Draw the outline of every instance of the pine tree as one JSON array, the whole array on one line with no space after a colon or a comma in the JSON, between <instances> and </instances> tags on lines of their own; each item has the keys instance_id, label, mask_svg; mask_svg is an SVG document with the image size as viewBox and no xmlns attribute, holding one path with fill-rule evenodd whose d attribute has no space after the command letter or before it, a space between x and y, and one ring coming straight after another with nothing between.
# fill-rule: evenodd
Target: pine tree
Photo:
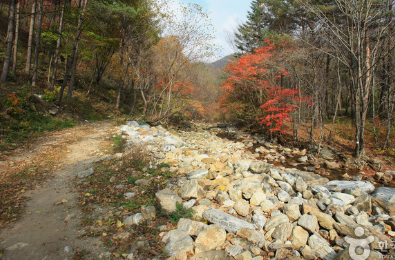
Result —
<instances>
[{"instance_id":1,"label":"pine tree","mask_svg":"<svg viewBox=\"0 0 395 260\"><path fill-rule=\"evenodd\" d=\"M253 53L255 49L265 46L265 39L269 39L275 42L275 38L283 38L282 36L290 34L295 29L297 24L297 20L295 16L297 8L296 7L295 1L269 0L253 0L251 4L251 11L248 12L247 21L238 27L238 32L234 34L236 38L235 42L237 47L241 53Z\"/></svg>"},{"instance_id":2,"label":"pine tree","mask_svg":"<svg viewBox=\"0 0 395 260\"><path fill-rule=\"evenodd\" d=\"M264 21L264 6L263 4L264 0L253 0L251 4L251 9L248 13L247 21L243 24L238 27L238 31L239 32L235 33L236 40L235 40L237 48L239 49L241 53L253 52L253 50L263 46L265 38L264 36L264 32L267 26Z\"/></svg>"}]
</instances>

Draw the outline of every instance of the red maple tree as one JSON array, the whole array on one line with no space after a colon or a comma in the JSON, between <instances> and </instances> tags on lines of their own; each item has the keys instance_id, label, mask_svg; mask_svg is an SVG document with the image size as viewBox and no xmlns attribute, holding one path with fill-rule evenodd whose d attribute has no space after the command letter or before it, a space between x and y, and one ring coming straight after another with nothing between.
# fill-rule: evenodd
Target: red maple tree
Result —
<instances>
[{"instance_id":1,"label":"red maple tree","mask_svg":"<svg viewBox=\"0 0 395 260\"><path fill-rule=\"evenodd\" d=\"M278 65L279 49L288 48L286 41L279 45L275 45L267 40L267 46L257 49L251 54L246 54L233 62L230 62L225 69L228 74L227 78L222 85L223 94L219 101L224 112L235 112L242 116L250 117L269 127L269 131L275 131L284 132L283 123L292 119L290 113L298 109L297 102L298 89L281 88L278 84L279 80L289 77L288 71Z\"/></svg>"}]
</instances>

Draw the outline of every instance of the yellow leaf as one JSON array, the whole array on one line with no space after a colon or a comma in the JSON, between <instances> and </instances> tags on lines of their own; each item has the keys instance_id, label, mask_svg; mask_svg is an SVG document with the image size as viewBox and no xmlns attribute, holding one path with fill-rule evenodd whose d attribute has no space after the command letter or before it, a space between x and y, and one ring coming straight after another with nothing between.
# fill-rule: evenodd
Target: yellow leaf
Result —
<instances>
[{"instance_id":1,"label":"yellow leaf","mask_svg":"<svg viewBox=\"0 0 395 260\"><path fill-rule=\"evenodd\" d=\"M126 258L127 256L128 258L128 254L122 254L122 256Z\"/></svg>"},{"instance_id":2,"label":"yellow leaf","mask_svg":"<svg viewBox=\"0 0 395 260\"><path fill-rule=\"evenodd\" d=\"M220 190L223 191L225 190L225 187L222 185L220 185Z\"/></svg>"},{"instance_id":3,"label":"yellow leaf","mask_svg":"<svg viewBox=\"0 0 395 260\"><path fill-rule=\"evenodd\" d=\"M42 213L40 212L42 211L39 210L35 211L35 213Z\"/></svg>"},{"instance_id":4,"label":"yellow leaf","mask_svg":"<svg viewBox=\"0 0 395 260\"><path fill-rule=\"evenodd\" d=\"M91 196L91 194L89 193L85 193L86 198L87 197Z\"/></svg>"},{"instance_id":5,"label":"yellow leaf","mask_svg":"<svg viewBox=\"0 0 395 260\"><path fill-rule=\"evenodd\" d=\"M68 203L68 200L64 199L63 198L62 203Z\"/></svg>"},{"instance_id":6,"label":"yellow leaf","mask_svg":"<svg viewBox=\"0 0 395 260\"><path fill-rule=\"evenodd\" d=\"M28 211L30 212L26 212L26 214L31 214L33 212Z\"/></svg>"},{"instance_id":7,"label":"yellow leaf","mask_svg":"<svg viewBox=\"0 0 395 260\"><path fill-rule=\"evenodd\" d=\"M120 254L118 253L114 253L112 254L116 257L120 257Z\"/></svg>"},{"instance_id":8,"label":"yellow leaf","mask_svg":"<svg viewBox=\"0 0 395 260\"><path fill-rule=\"evenodd\" d=\"M96 223L98 223L99 226L102 226L103 224L101 220L97 220Z\"/></svg>"},{"instance_id":9,"label":"yellow leaf","mask_svg":"<svg viewBox=\"0 0 395 260\"><path fill-rule=\"evenodd\" d=\"M107 236L107 233L102 233L102 236Z\"/></svg>"},{"instance_id":10,"label":"yellow leaf","mask_svg":"<svg viewBox=\"0 0 395 260\"><path fill-rule=\"evenodd\" d=\"M123 226L124 224L119 220L117 220L117 227L119 228Z\"/></svg>"},{"instance_id":11,"label":"yellow leaf","mask_svg":"<svg viewBox=\"0 0 395 260\"><path fill-rule=\"evenodd\" d=\"M151 212L151 217L155 218L156 217L154 212Z\"/></svg>"},{"instance_id":12,"label":"yellow leaf","mask_svg":"<svg viewBox=\"0 0 395 260\"><path fill-rule=\"evenodd\" d=\"M23 189L19 192L21 193L25 193L25 190Z\"/></svg>"}]
</instances>

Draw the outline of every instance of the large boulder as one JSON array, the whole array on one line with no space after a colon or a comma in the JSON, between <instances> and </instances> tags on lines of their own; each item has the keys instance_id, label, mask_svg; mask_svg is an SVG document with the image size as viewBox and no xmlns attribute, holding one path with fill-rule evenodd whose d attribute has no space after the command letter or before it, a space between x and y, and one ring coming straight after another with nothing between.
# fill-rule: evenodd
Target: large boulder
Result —
<instances>
[{"instance_id":1,"label":"large boulder","mask_svg":"<svg viewBox=\"0 0 395 260\"><path fill-rule=\"evenodd\" d=\"M274 215L269 221L268 220L265 226L265 230L268 231L272 229L277 227L278 226L283 223L289 223L290 221L287 215L283 214L279 213L281 214Z\"/></svg>"},{"instance_id":2,"label":"large boulder","mask_svg":"<svg viewBox=\"0 0 395 260\"><path fill-rule=\"evenodd\" d=\"M260 161L255 161L251 163L249 167L249 170L252 172L260 174L261 173L267 173L269 171L270 167L270 165L264 162Z\"/></svg>"},{"instance_id":3,"label":"large boulder","mask_svg":"<svg viewBox=\"0 0 395 260\"><path fill-rule=\"evenodd\" d=\"M378 199L379 199L386 202L390 202L394 203L395 201L395 188L385 187L378 187L371 195L371 197Z\"/></svg>"},{"instance_id":4,"label":"large boulder","mask_svg":"<svg viewBox=\"0 0 395 260\"><path fill-rule=\"evenodd\" d=\"M311 235L309 239L308 240L308 244L310 247L315 256L325 260L332 260L336 256L336 252L331 248L328 242L319 235L320 234L314 233L316 234Z\"/></svg>"},{"instance_id":5,"label":"large boulder","mask_svg":"<svg viewBox=\"0 0 395 260\"><path fill-rule=\"evenodd\" d=\"M223 227L213 224L215 225L209 225L206 229L201 232L200 232L195 241L195 247L196 245L195 252L198 253L208 251L215 249L218 247L222 247L224 245L226 238L226 231Z\"/></svg>"},{"instance_id":6,"label":"large boulder","mask_svg":"<svg viewBox=\"0 0 395 260\"><path fill-rule=\"evenodd\" d=\"M157 201L162 211L166 214L170 214L176 210L176 204L177 202L181 204L182 200L175 191L169 189L165 189L160 191L155 194Z\"/></svg>"},{"instance_id":7,"label":"large boulder","mask_svg":"<svg viewBox=\"0 0 395 260\"><path fill-rule=\"evenodd\" d=\"M204 179L207 175L210 172L206 169L200 169L195 171L194 171L188 174L187 177L187 178L191 180L192 179Z\"/></svg>"},{"instance_id":8,"label":"large boulder","mask_svg":"<svg viewBox=\"0 0 395 260\"><path fill-rule=\"evenodd\" d=\"M304 228L310 232L313 233L319 229L317 217L313 215L305 214L301 216L298 221L298 225Z\"/></svg>"},{"instance_id":9,"label":"large boulder","mask_svg":"<svg viewBox=\"0 0 395 260\"><path fill-rule=\"evenodd\" d=\"M198 221L194 221L190 219L182 218L179 221L177 226L179 230L181 230L187 233L188 235L193 236L197 236L203 231L207 229L208 225Z\"/></svg>"},{"instance_id":10,"label":"large boulder","mask_svg":"<svg viewBox=\"0 0 395 260\"><path fill-rule=\"evenodd\" d=\"M355 181L337 180L333 180L335 181L330 181L325 184L325 187L329 190L333 192L342 192L346 190L358 190L363 191L369 194L373 192L375 188L373 184L367 181Z\"/></svg>"},{"instance_id":11,"label":"large boulder","mask_svg":"<svg viewBox=\"0 0 395 260\"><path fill-rule=\"evenodd\" d=\"M166 244L164 249L167 254L171 256L175 256L178 253L182 251L189 251L193 249L193 240L191 236L190 236L184 231L177 229L168 232L162 239L162 241Z\"/></svg>"},{"instance_id":12,"label":"large boulder","mask_svg":"<svg viewBox=\"0 0 395 260\"><path fill-rule=\"evenodd\" d=\"M251 229L255 229L254 225L248 222L233 216L220 210L216 209L210 208L203 213L203 218L209 222L216 224L223 227L225 230L231 233L235 233L240 229L244 228Z\"/></svg>"},{"instance_id":13,"label":"large boulder","mask_svg":"<svg viewBox=\"0 0 395 260\"><path fill-rule=\"evenodd\" d=\"M181 187L179 191L180 194L183 199L188 200L192 198L200 198L203 196L204 192L203 190L198 183L199 182L195 179L193 180L189 180L184 183Z\"/></svg>"},{"instance_id":14,"label":"large boulder","mask_svg":"<svg viewBox=\"0 0 395 260\"><path fill-rule=\"evenodd\" d=\"M309 232L299 226L296 226L292 231L291 237L290 240L291 241L294 248L298 250L302 247L306 246L309 236Z\"/></svg>"}]
</instances>

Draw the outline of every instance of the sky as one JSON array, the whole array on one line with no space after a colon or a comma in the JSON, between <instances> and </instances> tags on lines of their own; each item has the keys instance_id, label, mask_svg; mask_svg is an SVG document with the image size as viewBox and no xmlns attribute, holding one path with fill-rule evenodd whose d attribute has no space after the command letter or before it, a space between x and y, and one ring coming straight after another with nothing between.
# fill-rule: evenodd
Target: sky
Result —
<instances>
[{"instance_id":1,"label":"sky","mask_svg":"<svg viewBox=\"0 0 395 260\"><path fill-rule=\"evenodd\" d=\"M238 25L246 21L247 13L250 9L251 0L174 0L175 2L179 2L185 4L190 3L194 3L198 4L204 8L209 14L211 18L213 26L216 30L214 43L220 48L214 60L219 59L227 55L234 53L233 49L227 41L229 35L233 36L236 29Z\"/></svg>"}]
</instances>

